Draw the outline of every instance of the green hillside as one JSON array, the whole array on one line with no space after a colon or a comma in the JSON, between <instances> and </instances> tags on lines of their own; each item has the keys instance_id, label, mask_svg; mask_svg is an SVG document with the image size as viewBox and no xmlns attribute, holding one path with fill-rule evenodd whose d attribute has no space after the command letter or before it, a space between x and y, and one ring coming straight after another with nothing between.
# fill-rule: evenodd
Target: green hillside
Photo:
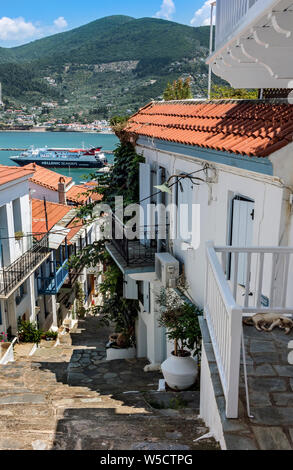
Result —
<instances>
[{"instance_id":1,"label":"green hillside","mask_svg":"<svg viewBox=\"0 0 293 470\"><path fill-rule=\"evenodd\" d=\"M209 27L196 28L164 20L152 18L135 19L127 16L112 16L97 20L79 28L32 42L22 46L8 49L0 48L0 79L3 83L4 96L22 103L36 103L43 99L53 98L59 101L60 105L66 100L69 114L80 109L97 116L110 114L121 111L132 110L151 99L155 99L162 95L167 82L189 74L193 75L193 89L196 94L202 94L207 85L207 68L204 61L208 53ZM13 78L13 86L9 87L11 73ZM18 74L20 75L18 84L14 82ZM26 77L22 82L21 76ZM53 85L49 83L52 78Z\"/></svg>"},{"instance_id":2,"label":"green hillside","mask_svg":"<svg viewBox=\"0 0 293 470\"><path fill-rule=\"evenodd\" d=\"M115 60L131 60L148 59L168 57L174 60L184 57L192 57L196 48L201 45L208 48L209 31L206 27L194 28L169 21L151 18L134 19L126 16L114 16L101 19L70 31L44 38L19 47L7 49L0 48L0 62L17 61L25 62L39 60L43 63L64 63L68 62L94 64L104 62L111 62Z\"/></svg>"}]
</instances>

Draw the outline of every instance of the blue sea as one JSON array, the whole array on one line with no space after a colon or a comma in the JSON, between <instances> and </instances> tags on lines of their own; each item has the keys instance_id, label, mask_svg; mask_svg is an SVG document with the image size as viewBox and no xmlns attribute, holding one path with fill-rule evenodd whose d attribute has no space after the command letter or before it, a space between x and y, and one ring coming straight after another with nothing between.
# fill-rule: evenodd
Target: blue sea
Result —
<instances>
[{"instance_id":1,"label":"blue sea","mask_svg":"<svg viewBox=\"0 0 293 470\"><path fill-rule=\"evenodd\" d=\"M44 146L55 147L82 148L83 146L88 147L103 147L103 150L113 151L119 143L118 138L114 135L110 134L90 133L82 133L60 132L56 133L46 132L0 132L0 148L28 148L33 145L36 147L46 147ZM87 175L93 173L94 169L53 169L54 171L67 176L71 176L76 183L87 180ZM16 164L9 160L11 156L17 155L22 152L4 151L0 151L0 164L12 166ZM109 163L113 163L113 155L106 155Z\"/></svg>"}]
</instances>

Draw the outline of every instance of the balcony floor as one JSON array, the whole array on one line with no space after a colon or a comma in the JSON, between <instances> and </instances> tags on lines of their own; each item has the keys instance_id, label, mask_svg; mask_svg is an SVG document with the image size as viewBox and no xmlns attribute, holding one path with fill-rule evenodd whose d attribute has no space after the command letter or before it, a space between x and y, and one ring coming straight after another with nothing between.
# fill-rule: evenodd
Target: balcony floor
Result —
<instances>
[{"instance_id":1,"label":"balcony floor","mask_svg":"<svg viewBox=\"0 0 293 470\"><path fill-rule=\"evenodd\" d=\"M241 365L239 419L234 420L222 418L223 431L228 450L293 450L293 366L289 364L288 359L289 350L288 343L293 340L293 331L288 335L276 328L272 333L260 332L251 326L244 326L244 332L247 361L248 382L251 412L255 419L249 419L246 410L246 401L243 369ZM213 380L214 389L220 414L224 414L223 404L224 400L223 393L212 347L204 319L202 327L206 351Z\"/></svg>"},{"instance_id":2,"label":"balcony floor","mask_svg":"<svg viewBox=\"0 0 293 470\"><path fill-rule=\"evenodd\" d=\"M129 242L129 264L123 257L113 243L109 243L105 246L108 252L119 267L123 273L128 274L132 272L136 272L149 273L155 272L155 256L151 256L147 257L145 256L139 257L141 250L145 247L138 241Z\"/></svg>"}]
</instances>

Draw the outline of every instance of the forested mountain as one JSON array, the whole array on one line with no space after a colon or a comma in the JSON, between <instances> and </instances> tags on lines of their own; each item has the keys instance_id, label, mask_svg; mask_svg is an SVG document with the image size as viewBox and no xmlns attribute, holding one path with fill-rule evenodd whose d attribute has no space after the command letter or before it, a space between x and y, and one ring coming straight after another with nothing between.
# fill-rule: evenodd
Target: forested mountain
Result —
<instances>
[{"instance_id":1,"label":"forested mountain","mask_svg":"<svg viewBox=\"0 0 293 470\"><path fill-rule=\"evenodd\" d=\"M3 93L6 98L30 104L49 98L59 101L60 105L65 102L69 108L83 109L94 114L111 114L118 111L132 110L149 100L160 97L168 81L176 79L180 76L189 75L193 76L193 92L201 94L207 86L207 70L205 59L208 53L209 27L196 28L161 19L149 18L136 19L126 16L112 16L97 20L79 28L32 42L23 46L11 48L0 48L0 80L3 84Z\"/></svg>"}]
</instances>

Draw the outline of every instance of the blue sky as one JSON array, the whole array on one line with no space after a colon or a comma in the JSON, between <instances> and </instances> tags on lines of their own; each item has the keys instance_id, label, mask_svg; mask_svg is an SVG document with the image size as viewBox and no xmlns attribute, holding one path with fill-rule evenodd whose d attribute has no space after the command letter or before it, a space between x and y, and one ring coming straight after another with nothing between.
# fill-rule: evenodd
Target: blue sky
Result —
<instances>
[{"instance_id":1,"label":"blue sky","mask_svg":"<svg viewBox=\"0 0 293 470\"><path fill-rule=\"evenodd\" d=\"M120 14L132 16L137 18L144 17L158 17L171 20L190 25L197 26L207 23L209 18L210 0L149 0L143 3L136 0L111 0L107 1L95 0L84 0L80 1L66 0L52 0L48 1L32 0L11 0L2 2L0 13L0 47L7 47L20 45L45 36L68 30L105 16Z\"/></svg>"}]
</instances>

